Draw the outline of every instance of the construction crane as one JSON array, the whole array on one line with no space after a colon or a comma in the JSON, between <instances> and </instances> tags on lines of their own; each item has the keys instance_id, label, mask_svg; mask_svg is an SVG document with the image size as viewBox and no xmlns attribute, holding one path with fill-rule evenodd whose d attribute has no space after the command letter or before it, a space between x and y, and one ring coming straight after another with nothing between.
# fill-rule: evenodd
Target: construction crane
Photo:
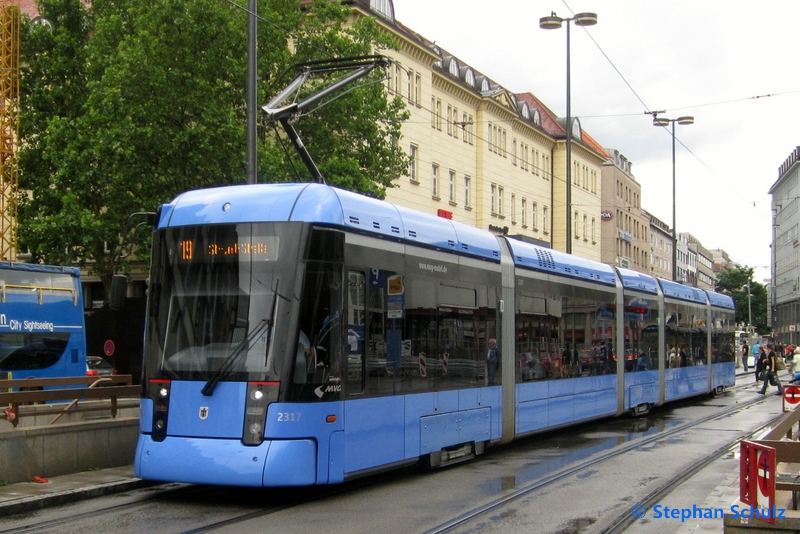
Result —
<instances>
[{"instance_id":1,"label":"construction crane","mask_svg":"<svg viewBox=\"0 0 800 534\"><path fill-rule=\"evenodd\" d=\"M10 261L16 260L16 203L14 198L18 182L18 164L19 106L20 16L19 0L0 0L0 184L0 259Z\"/></svg>"}]
</instances>

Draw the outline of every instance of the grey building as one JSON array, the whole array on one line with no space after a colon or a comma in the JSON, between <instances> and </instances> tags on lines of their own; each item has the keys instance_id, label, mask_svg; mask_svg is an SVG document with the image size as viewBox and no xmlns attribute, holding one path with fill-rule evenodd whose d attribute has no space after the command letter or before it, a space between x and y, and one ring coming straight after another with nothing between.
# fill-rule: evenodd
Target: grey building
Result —
<instances>
[{"instance_id":1,"label":"grey building","mask_svg":"<svg viewBox=\"0 0 800 534\"><path fill-rule=\"evenodd\" d=\"M772 236L771 251L770 324L778 342L795 344L800 341L797 331L800 320L800 293L797 288L800 283L800 267L798 263L800 247L800 237L797 232L800 221L799 199L800 193L800 146L797 146L779 168L777 181L771 186L768 192L772 197Z\"/></svg>"}]
</instances>

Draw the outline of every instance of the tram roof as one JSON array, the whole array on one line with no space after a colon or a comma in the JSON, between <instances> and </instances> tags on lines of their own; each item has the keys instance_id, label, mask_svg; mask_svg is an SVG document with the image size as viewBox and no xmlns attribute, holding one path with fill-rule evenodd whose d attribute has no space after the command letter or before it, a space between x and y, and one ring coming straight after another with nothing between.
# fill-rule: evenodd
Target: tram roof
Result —
<instances>
[{"instance_id":1,"label":"tram roof","mask_svg":"<svg viewBox=\"0 0 800 534\"><path fill-rule=\"evenodd\" d=\"M506 238L511 250L515 265L541 272L551 273L578 279L583 279L601 283L612 286L616 286L616 276L612 267L606 264L570 255L563 252L547 248L515 239Z\"/></svg>"},{"instance_id":2,"label":"tram roof","mask_svg":"<svg viewBox=\"0 0 800 534\"><path fill-rule=\"evenodd\" d=\"M700 289L684 285L680 283L663 279L658 279L665 297L675 298L681 300L699 303L704 305L707 304L706 292Z\"/></svg>"},{"instance_id":3,"label":"tram roof","mask_svg":"<svg viewBox=\"0 0 800 534\"><path fill-rule=\"evenodd\" d=\"M310 183L275 183L228 186L185 192L163 206L159 226L184 226L202 224L224 224L296 221L349 229L396 240L463 254L499 262L502 254L495 234L460 223L325 185Z\"/></svg>"},{"instance_id":4,"label":"tram roof","mask_svg":"<svg viewBox=\"0 0 800 534\"><path fill-rule=\"evenodd\" d=\"M627 289L638 290L655 295L658 295L658 284L655 278L645 274L626 268L617 268L622 281L623 287Z\"/></svg>"},{"instance_id":5,"label":"tram roof","mask_svg":"<svg viewBox=\"0 0 800 534\"><path fill-rule=\"evenodd\" d=\"M706 293L712 306L731 309L735 309L735 306L733 298L727 295L722 294L708 291Z\"/></svg>"}]
</instances>

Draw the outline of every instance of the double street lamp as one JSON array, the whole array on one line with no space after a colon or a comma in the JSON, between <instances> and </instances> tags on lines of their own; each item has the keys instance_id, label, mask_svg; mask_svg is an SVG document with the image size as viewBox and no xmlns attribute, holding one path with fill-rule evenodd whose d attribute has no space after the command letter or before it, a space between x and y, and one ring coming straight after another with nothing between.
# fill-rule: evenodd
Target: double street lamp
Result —
<instances>
[{"instance_id":1,"label":"double street lamp","mask_svg":"<svg viewBox=\"0 0 800 534\"><path fill-rule=\"evenodd\" d=\"M686 125L694 124L694 117L690 116L683 116L676 119L670 119L662 117L658 117L659 112L652 112L653 118L653 125L663 127L667 126L671 124L672 148L672 226L673 240L672 263L672 277L673 281L678 281L677 270L677 249L678 245L676 227L676 193L675 138L675 124Z\"/></svg>"},{"instance_id":2,"label":"double street lamp","mask_svg":"<svg viewBox=\"0 0 800 534\"><path fill-rule=\"evenodd\" d=\"M571 202L571 186L572 182L571 171L571 133L572 128L571 121L570 60L570 21L579 26L591 26L597 24L597 13L578 13L574 17L566 18L559 17L552 11L551 16L541 17L539 23L540 28L548 30L561 28L562 23L566 23L566 124L566 217L566 253L572 253L572 225Z\"/></svg>"}]
</instances>

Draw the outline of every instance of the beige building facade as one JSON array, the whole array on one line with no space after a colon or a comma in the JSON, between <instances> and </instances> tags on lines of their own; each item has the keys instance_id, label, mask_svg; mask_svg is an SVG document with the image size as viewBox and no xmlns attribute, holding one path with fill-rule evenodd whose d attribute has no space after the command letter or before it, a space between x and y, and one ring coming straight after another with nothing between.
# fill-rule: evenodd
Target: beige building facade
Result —
<instances>
[{"instance_id":1,"label":"beige building facade","mask_svg":"<svg viewBox=\"0 0 800 534\"><path fill-rule=\"evenodd\" d=\"M578 119L572 120L572 209L568 211L566 204L566 131L556 115L531 93L514 94L473 67L395 20L391 0L361 0L353 2L355 16L371 16L401 44L398 51L377 51L393 59L387 82L390 95L403 98L411 115L403 127L401 143L412 159L406 176L400 176L385 197L388 201L491 231L516 237L566 251L566 213L572 215L572 253L588 259L601 261L601 168L607 156L601 146L582 130Z\"/></svg>"},{"instance_id":2,"label":"beige building facade","mask_svg":"<svg viewBox=\"0 0 800 534\"><path fill-rule=\"evenodd\" d=\"M649 215L641 208L641 186L635 179L632 173L632 163L616 149L605 149L610 156L604 163L602 170L602 262L627 268L646 274L651 274L650 220Z\"/></svg>"}]
</instances>

